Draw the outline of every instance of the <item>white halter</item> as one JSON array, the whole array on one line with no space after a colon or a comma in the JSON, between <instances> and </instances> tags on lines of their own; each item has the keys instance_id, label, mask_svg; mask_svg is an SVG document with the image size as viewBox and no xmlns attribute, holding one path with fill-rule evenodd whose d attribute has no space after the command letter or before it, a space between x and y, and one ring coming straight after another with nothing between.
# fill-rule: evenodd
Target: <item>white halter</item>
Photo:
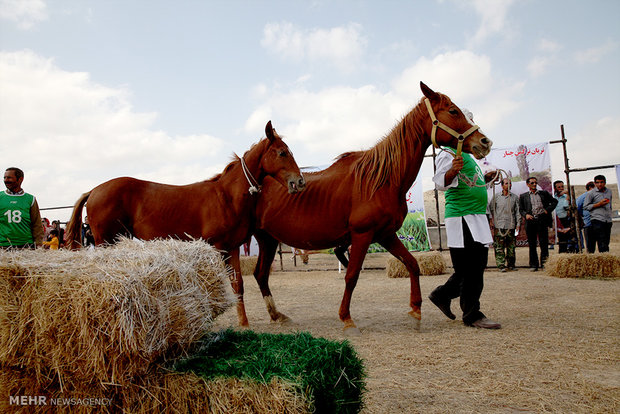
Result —
<instances>
[{"instance_id":1,"label":"white halter","mask_svg":"<svg viewBox=\"0 0 620 414\"><path fill-rule=\"evenodd\" d=\"M243 157L240 157L241 164L242 168L243 171L247 181L250 186L248 192L251 194L261 193L261 189L259 184L255 178L252 175L247 166Z\"/></svg>"}]
</instances>

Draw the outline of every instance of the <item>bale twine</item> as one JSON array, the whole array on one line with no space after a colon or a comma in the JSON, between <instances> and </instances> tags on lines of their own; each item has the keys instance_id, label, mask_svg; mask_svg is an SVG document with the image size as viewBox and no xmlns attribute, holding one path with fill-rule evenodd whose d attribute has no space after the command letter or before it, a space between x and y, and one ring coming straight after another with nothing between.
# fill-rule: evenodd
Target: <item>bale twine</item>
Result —
<instances>
[{"instance_id":1,"label":"bale twine","mask_svg":"<svg viewBox=\"0 0 620 414\"><path fill-rule=\"evenodd\" d=\"M66 251L21 250L0 253L0 366L25 369L40 383L52 378L57 378L61 391L66 380L72 384L124 384L134 377L148 372L152 363L161 358L182 354L208 330L214 318L236 302L229 283L229 273L222 260L220 253L202 241L184 242L169 240L142 242L125 239L113 247L74 252Z\"/></svg>"},{"instance_id":2,"label":"bale twine","mask_svg":"<svg viewBox=\"0 0 620 414\"><path fill-rule=\"evenodd\" d=\"M580 254L557 254L550 257L545 266L548 275L563 278L620 278L620 257L610 253L596 253L594 254L582 253Z\"/></svg>"},{"instance_id":3,"label":"bale twine","mask_svg":"<svg viewBox=\"0 0 620 414\"><path fill-rule=\"evenodd\" d=\"M446 265L441 253L436 251L430 251L432 252L417 253L413 255L417 261L420 268L420 275L439 275L445 273ZM409 278L409 273L403 263L401 261L392 256L388 258L386 269L387 267L387 276L390 278Z\"/></svg>"}]
</instances>

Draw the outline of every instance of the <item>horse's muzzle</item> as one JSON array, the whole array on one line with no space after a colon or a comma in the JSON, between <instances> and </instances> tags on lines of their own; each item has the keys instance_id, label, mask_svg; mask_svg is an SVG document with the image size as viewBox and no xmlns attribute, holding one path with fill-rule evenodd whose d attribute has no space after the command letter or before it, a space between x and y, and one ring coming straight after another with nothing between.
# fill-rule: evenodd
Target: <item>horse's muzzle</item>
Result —
<instances>
[{"instance_id":1,"label":"horse's muzzle","mask_svg":"<svg viewBox=\"0 0 620 414\"><path fill-rule=\"evenodd\" d=\"M485 136L477 143L472 145L471 150L472 153L476 159L481 159L485 157L490 153L493 141Z\"/></svg>"},{"instance_id":2,"label":"horse's muzzle","mask_svg":"<svg viewBox=\"0 0 620 414\"><path fill-rule=\"evenodd\" d=\"M303 191L305 189L306 185L305 178L304 180L303 176L297 176L299 177L289 179L288 182L288 190L289 194L292 194Z\"/></svg>"}]
</instances>

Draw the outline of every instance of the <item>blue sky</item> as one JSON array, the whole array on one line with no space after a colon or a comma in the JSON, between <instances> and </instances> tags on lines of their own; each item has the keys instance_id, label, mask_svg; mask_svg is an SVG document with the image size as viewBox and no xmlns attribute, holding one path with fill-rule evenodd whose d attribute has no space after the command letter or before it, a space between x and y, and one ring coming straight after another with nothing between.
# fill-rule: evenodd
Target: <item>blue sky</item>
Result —
<instances>
[{"instance_id":1,"label":"blue sky","mask_svg":"<svg viewBox=\"0 0 620 414\"><path fill-rule=\"evenodd\" d=\"M560 139L560 125L564 123L571 168L620 163L620 1L612 0L576 1L572 0L310 1L178 1L0 0L0 166L19 166L26 171L25 189L36 195L42 207L72 205L80 194L111 178L126 175L167 183L184 184L206 179L221 171L234 153L241 154L262 137L268 119L285 139L301 166L326 165L342 152L369 148L392 128L420 99L419 80L450 96L457 104L472 111L478 125L500 147ZM561 145L552 145L553 178L564 178ZM426 161L421 172L425 190L431 189L432 166ZM585 183L595 172L571 174L573 183ZM613 170L604 170L609 182L616 182ZM65 220L69 212L49 213Z\"/></svg>"}]
</instances>

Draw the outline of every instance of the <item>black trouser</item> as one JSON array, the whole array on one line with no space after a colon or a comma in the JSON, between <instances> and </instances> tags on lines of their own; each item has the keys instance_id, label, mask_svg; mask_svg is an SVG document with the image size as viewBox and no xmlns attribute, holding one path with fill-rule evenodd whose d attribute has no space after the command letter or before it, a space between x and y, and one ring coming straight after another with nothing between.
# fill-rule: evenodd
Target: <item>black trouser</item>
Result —
<instances>
[{"instance_id":1,"label":"black trouser","mask_svg":"<svg viewBox=\"0 0 620 414\"><path fill-rule=\"evenodd\" d=\"M570 232L562 232L558 231L557 233L558 241L559 253L564 253L568 252L568 246L571 235ZM569 216L564 218L558 218L561 224L564 229L570 229L570 220Z\"/></svg>"},{"instance_id":2,"label":"black trouser","mask_svg":"<svg viewBox=\"0 0 620 414\"><path fill-rule=\"evenodd\" d=\"M608 252L609 250L610 237L611 233L612 222L605 222L597 220L591 219L591 223L589 236L588 243L588 253L594 253L596 244L598 244L598 248L599 252Z\"/></svg>"},{"instance_id":3,"label":"black trouser","mask_svg":"<svg viewBox=\"0 0 620 414\"><path fill-rule=\"evenodd\" d=\"M463 219L462 221L464 238L464 248L456 248L450 247L450 254L455 273L451 275L445 284L436 288L432 293L441 301L460 297L460 306L463 312L463 321L467 326L486 316L480 310L480 304L479 300L483 289L483 277L488 259L488 248L479 242L475 242L467 225Z\"/></svg>"},{"instance_id":4,"label":"black trouser","mask_svg":"<svg viewBox=\"0 0 620 414\"><path fill-rule=\"evenodd\" d=\"M595 235L592 234L592 226L590 223L590 226L586 227L585 226L586 244L587 252L589 253L593 253L595 252L596 244L596 240Z\"/></svg>"},{"instance_id":5,"label":"black trouser","mask_svg":"<svg viewBox=\"0 0 620 414\"><path fill-rule=\"evenodd\" d=\"M525 228L529 247L529 266L535 268L542 267L549 256L548 249L548 230L547 221L545 216L541 216L530 220L526 220ZM536 248L537 242L539 242L541 251L540 258L540 262L539 262Z\"/></svg>"}]
</instances>

